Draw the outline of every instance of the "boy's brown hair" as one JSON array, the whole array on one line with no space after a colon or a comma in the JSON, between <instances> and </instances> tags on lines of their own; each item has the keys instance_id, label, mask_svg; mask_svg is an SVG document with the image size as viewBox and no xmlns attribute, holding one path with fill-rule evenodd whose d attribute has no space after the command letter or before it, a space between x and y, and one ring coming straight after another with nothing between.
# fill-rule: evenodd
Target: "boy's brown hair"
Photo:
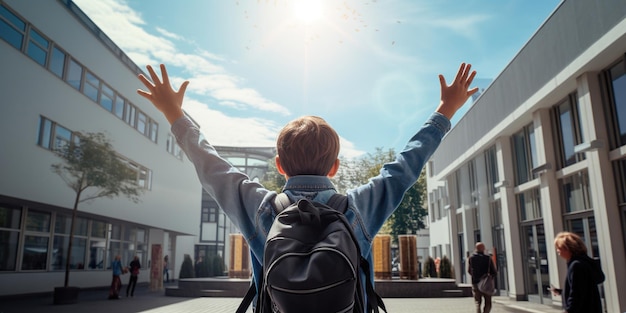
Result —
<instances>
[{"instance_id":1,"label":"boy's brown hair","mask_svg":"<svg viewBox=\"0 0 626 313\"><path fill-rule=\"evenodd\" d=\"M288 123L280 132L277 141L277 151L281 166L286 175L290 176L303 175L311 175L326 176L329 172L337 159L339 153L340 147L339 137L333 128L322 118L315 116L303 116Z\"/></svg>"}]
</instances>

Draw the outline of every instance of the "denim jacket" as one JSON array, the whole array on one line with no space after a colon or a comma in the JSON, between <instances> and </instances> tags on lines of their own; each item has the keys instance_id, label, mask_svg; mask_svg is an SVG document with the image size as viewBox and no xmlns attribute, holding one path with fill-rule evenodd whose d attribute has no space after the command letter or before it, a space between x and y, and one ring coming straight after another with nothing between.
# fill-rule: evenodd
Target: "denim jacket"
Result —
<instances>
[{"instance_id":1,"label":"denim jacket","mask_svg":"<svg viewBox=\"0 0 626 313\"><path fill-rule=\"evenodd\" d=\"M185 116L172 123L172 131L178 142L194 165L203 188L214 198L219 206L239 229L249 244L255 282L258 287L262 271L264 243L276 214L271 204L276 192L267 190L260 183L250 180L247 176L218 155L215 149L204 137L198 128ZM363 256L372 264L371 246L372 240L387 219L402 201L404 193L417 181L424 165L438 146L445 133L450 129L450 121L444 116L435 112L409 141L403 150L397 154L395 161L385 164L382 168L379 175L370 179L368 183L347 191L349 207L346 216L353 226ZM324 204L336 191L328 177L303 175L289 178L282 190L294 201L306 197ZM373 284L373 268L370 267L370 276Z\"/></svg>"}]
</instances>

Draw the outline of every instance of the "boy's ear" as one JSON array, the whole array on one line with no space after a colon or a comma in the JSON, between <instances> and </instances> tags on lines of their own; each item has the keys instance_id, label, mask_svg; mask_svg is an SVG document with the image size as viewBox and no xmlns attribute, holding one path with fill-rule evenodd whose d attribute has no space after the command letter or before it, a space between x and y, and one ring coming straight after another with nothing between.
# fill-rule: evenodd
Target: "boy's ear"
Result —
<instances>
[{"instance_id":1,"label":"boy's ear","mask_svg":"<svg viewBox=\"0 0 626 313\"><path fill-rule=\"evenodd\" d=\"M280 160L278 154L275 158L275 161L276 167L280 175L286 176L285 171L284 171L280 162Z\"/></svg>"},{"instance_id":2,"label":"boy's ear","mask_svg":"<svg viewBox=\"0 0 626 313\"><path fill-rule=\"evenodd\" d=\"M327 176L331 178L335 176L339 168L340 162L340 160L338 159L336 159Z\"/></svg>"}]
</instances>

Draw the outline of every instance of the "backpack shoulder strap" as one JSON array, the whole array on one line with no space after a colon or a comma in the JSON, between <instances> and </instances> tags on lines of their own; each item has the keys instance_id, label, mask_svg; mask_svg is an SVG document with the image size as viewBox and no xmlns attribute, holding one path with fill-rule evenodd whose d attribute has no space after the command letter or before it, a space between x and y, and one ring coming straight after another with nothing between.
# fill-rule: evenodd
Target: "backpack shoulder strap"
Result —
<instances>
[{"instance_id":1,"label":"backpack shoulder strap","mask_svg":"<svg viewBox=\"0 0 626 313\"><path fill-rule=\"evenodd\" d=\"M337 193L336 193L331 196L327 202L327 205L332 208L342 213L346 213L348 206L348 197L345 195Z\"/></svg>"},{"instance_id":2,"label":"backpack shoulder strap","mask_svg":"<svg viewBox=\"0 0 626 313\"><path fill-rule=\"evenodd\" d=\"M287 194L281 192L276 195L273 200L273 206L276 214L280 213L281 212L285 209L292 204L292 203Z\"/></svg>"}]
</instances>

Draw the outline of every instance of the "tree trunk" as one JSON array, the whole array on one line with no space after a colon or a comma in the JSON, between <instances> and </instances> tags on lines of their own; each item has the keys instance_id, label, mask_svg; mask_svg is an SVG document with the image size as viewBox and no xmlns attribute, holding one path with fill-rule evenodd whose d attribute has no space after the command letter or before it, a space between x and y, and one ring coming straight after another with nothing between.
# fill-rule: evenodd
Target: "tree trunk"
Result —
<instances>
[{"instance_id":1,"label":"tree trunk","mask_svg":"<svg viewBox=\"0 0 626 313\"><path fill-rule=\"evenodd\" d=\"M76 194L73 210L69 238L68 249L66 259L66 265L65 274L64 287L68 288L69 281L70 263L72 247L74 234L75 224L75 220L76 218L78 205L81 193L79 189Z\"/></svg>"}]
</instances>

